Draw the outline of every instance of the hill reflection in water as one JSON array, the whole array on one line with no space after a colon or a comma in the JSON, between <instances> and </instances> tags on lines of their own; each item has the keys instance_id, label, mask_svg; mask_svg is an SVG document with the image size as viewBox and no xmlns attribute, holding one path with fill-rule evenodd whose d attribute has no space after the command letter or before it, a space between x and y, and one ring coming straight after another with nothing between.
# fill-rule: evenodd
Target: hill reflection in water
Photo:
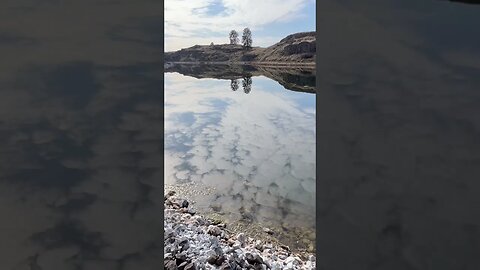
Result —
<instances>
[{"instance_id":1,"label":"hill reflection in water","mask_svg":"<svg viewBox=\"0 0 480 270\"><path fill-rule=\"evenodd\" d=\"M254 76L264 76L276 81L288 90L310 93L316 93L316 79L315 70L310 67L288 67L269 67L246 65L218 65L196 64L167 64L165 68L165 72L176 72L188 76L199 78L207 78L231 80L235 80L242 79Z\"/></svg>"}]
</instances>

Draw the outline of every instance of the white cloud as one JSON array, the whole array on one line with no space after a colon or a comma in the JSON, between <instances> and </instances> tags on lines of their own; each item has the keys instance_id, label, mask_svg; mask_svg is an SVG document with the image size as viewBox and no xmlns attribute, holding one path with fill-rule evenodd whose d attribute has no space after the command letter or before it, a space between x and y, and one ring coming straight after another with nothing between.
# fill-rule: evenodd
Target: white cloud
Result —
<instances>
[{"instance_id":1,"label":"white cloud","mask_svg":"<svg viewBox=\"0 0 480 270\"><path fill-rule=\"evenodd\" d=\"M213 15L208 14L209 6L218 1L210 0L196 0L192 1L180 0L167 0L165 3L165 46L166 50L174 50L185 47L185 40L191 40L187 46L197 44L194 42L208 41L198 44L208 44L212 41L215 43L226 43L228 32L233 29L240 31L247 26L253 31L261 29L264 26L271 23L289 21L302 16L301 11L310 0L266 0L262 1L250 0L220 0L221 4L225 10Z\"/></svg>"}]
</instances>

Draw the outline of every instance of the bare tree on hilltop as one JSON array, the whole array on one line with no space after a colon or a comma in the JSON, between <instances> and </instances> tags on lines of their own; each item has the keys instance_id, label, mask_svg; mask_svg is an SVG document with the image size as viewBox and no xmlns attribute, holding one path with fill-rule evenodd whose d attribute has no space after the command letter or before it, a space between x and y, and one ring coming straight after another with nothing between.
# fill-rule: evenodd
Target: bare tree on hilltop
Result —
<instances>
[{"instance_id":1,"label":"bare tree on hilltop","mask_svg":"<svg viewBox=\"0 0 480 270\"><path fill-rule=\"evenodd\" d=\"M235 45L238 44L238 35L237 31L233 30L232 29L229 35L230 43L231 45Z\"/></svg>"},{"instance_id":2,"label":"bare tree on hilltop","mask_svg":"<svg viewBox=\"0 0 480 270\"><path fill-rule=\"evenodd\" d=\"M252 34L249 28L248 27L243 30L242 41L244 47L247 48L251 48L252 46Z\"/></svg>"}]
</instances>

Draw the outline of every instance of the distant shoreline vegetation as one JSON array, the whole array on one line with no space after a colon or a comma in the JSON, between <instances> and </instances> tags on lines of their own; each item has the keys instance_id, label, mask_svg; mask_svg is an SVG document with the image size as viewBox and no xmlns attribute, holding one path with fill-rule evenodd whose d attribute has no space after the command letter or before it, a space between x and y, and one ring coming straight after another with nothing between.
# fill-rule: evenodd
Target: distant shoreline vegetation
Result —
<instances>
[{"instance_id":1,"label":"distant shoreline vegetation","mask_svg":"<svg viewBox=\"0 0 480 270\"><path fill-rule=\"evenodd\" d=\"M242 37L242 45L238 44L238 33L233 29L229 34L229 44L222 44L216 45L212 43L209 45L197 45L172 52L165 52L164 57L166 65L170 65L175 63L188 64L247 64L252 65L293 66L315 66L316 48L316 41L315 32L302 32L289 35L273 45L265 48L259 47L252 47L253 43L252 34L249 28L245 28Z\"/></svg>"}]
</instances>

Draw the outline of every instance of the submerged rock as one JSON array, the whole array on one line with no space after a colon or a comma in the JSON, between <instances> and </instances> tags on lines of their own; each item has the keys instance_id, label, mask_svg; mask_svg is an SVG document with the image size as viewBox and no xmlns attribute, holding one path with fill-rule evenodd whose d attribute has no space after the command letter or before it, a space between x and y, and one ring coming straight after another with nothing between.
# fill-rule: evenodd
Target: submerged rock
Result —
<instances>
[{"instance_id":1,"label":"submerged rock","mask_svg":"<svg viewBox=\"0 0 480 270\"><path fill-rule=\"evenodd\" d=\"M268 234L272 235L275 233L270 229L265 227L264 229L263 227L263 231Z\"/></svg>"}]
</instances>

